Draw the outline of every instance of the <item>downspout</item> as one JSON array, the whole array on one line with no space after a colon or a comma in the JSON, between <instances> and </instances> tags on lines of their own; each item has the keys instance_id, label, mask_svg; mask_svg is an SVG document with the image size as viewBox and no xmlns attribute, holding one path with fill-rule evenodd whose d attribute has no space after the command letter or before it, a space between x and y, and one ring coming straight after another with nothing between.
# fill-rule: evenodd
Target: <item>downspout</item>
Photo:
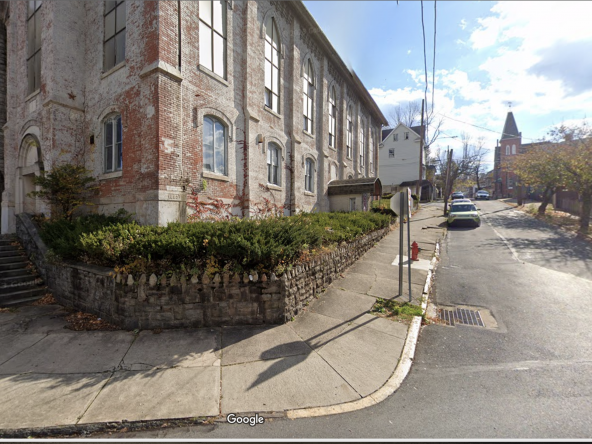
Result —
<instances>
[{"instance_id":1,"label":"downspout","mask_svg":"<svg viewBox=\"0 0 592 444\"><path fill-rule=\"evenodd\" d=\"M180 110L179 114L180 116L180 121L179 140L178 144L179 148L180 164L180 181L182 193L181 194L181 200L180 205L182 206L179 210L181 222L186 222L187 205L186 186L184 173L183 142L183 127L184 123L183 116L183 90L182 79L179 83L180 105L179 104ZM177 2L178 28L178 69L182 78L182 38L181 15L181 1L179 0Z\"/></svg>"},{"instance_id":2,"label":"downspout","mask_svg":"<svg viewBox=\"0 0 592 444\"><path fill-rule=\"evenodd\" d=\"M242 217L250 217L250 212L249 210L250 206L249 173L248 175L249 165L249 156L248 156L250 136L250 114L248 108L248 96L247 92L248 78L247 52L246 49L243 53L243 61L242 65L246 68L243 71L243 104L244 126L242 150L243 150L243 184L241 208ZM245 46L248 46L248 32L249 28L248 24L249 14L249 2L244 2L244 38Z\"/></svg>"}]
</instances>

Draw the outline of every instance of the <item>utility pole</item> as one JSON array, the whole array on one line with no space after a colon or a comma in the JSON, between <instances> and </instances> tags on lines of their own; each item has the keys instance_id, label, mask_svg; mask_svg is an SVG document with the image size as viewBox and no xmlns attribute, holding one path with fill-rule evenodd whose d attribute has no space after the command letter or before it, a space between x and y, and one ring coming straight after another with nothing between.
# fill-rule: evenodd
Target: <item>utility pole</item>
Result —
<instances>
[{"instance_id":1,"label":"utility pole","mask_svg":"<svg viewBox=\"0 0 592 444\"><path fill-rule=\"evenodd\" d=\"M419 173L418 180L416 188L416 194L418 198L418 204L421 200L422 183L423 163L423 156L424 134L424 99L422 99L421 117L420 136L419 161Z\"/></svg>"},{"instance_id":2,"label":"utility pole","mask_svg":"<svg viewBox=\"0 0 592 444\"><path fill-rule=\"evenodd\" d=\"M447 207L449 191L449 177L451 165L452 156L453 150L450 150L448 145L448 155L446 173L445 187L444 194L444 216L446 216L447 212Z\"/></svg>"}]
</instances>

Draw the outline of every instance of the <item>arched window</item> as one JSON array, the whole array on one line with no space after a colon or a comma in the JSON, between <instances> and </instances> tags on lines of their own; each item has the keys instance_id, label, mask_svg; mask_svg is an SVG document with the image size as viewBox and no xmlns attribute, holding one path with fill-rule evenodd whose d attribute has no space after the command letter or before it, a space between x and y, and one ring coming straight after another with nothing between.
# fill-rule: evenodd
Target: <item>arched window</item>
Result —
<instances>
[{"instance_id":1,"label":"arched window","mask_svg":"<svg viewBox=\"0 0 592 444\"><path fill-rule=\"evenodd\" d=\"M512 154L515 155L516 153L516 145L512 145Z\"/></svg>"},{"instance_id":2,"label":"arched window","mask_svg":"<svg viewBox=\"0 0 592 444\"><path fill-rule=\"evenodd\" d=\"M266 23L265 50L265 106L279 113L279 95L280 87L279 62L280 46L279 35L274 18L270 17Z\"/></svg>"},{"instance_id":3,"label":"arched window","mask_svg":"<svg viewBox=\"0 0 592 444\"><path fill-rule=\"evenodd\" d=\"M336 141L336 94L335 87L332 87L330 92L329 99L329 147L335 147Z\"/></svg>"},{"instance_id":4,"label":"arched window","mask_svg":"<svg viewBox=\"0 0 592 444\"><path fill-rule=\"evenodd\" d=\"M314 166L314 162L311 158L307 158L305 164L305 191L307 191L313 193L314 191L314 173L315 169Z\"/></svg>"},{"instance_id":5,"label":"arched window","mask_svg":"<svg viewBox=\"0 0 592 444\"><path fill-rule=\"evenodd\" d=\"M281 154L280 148L274 143L269 143L267 153L268 183L273 185L280 186L281 180L280 174L281 174L280 164Z\"/></svg>"},{"instance_id":6,"label":"arched window","mask_svg":"<svg viewBox=\"0 0 592 444\"><path fill-rule=\"evenodd\" d=\"M369 155L369 161L370 173L374 173L374 139L375 141L374 133L372 130L370 133Z\"/></svg>"},{"instance_id":7,"label":"arched window","mask_svg":"<svg viewBox=\"0 0 592 444\"><path fill-rule=\"evenodd\" d=\"M204 117L203 134L203 170L223 175L227 175L227 128L217 119L210 116Z\"/></svg>"},{"instance_id":8,"label":"arched window","mask_svg":"<svg viewBox=\"0 0 592 444\"><path fill-rule=\"evenodd\" d=\"M365 123L363 119L362 118L360 125L359 149L359 157L360 167L363 167L365 164L365 136L364 131Z\"/></svg>"},{"instance_id":9,"label":"arched window","mask_svg":"<svg viewBox=\"0 0 592 444\"><path fill-rule=\"evenodd\" d=\"M122 170L122 155L123 151L122 140L122 126L121 115L117 114L118 115L112 115L106 118L103 125L104 133L104 142L103 146L104 150L104 172L107 173Z\"/></svg>"},{"instance_id":10,"label":"arched window","mask_svg":"<svg viewBox=\"0 0 592 444\"><path fill-rule=\"evenodd\" d=\"M28 38L27 47L27 64L28 86L28 94L32 93L40 88L41 58L41 14L39 10L43 1L35 0L27 2L28 6L27 17L27 34Z\"/></svg>"},{"instance_id":11,"label":"arched window","mask_svg":"<svg viewBox=\"0 0 592 444\"><path fill-rule=\"evenodd\" d=\"M203 0L199 2L199 63L222 78L226 78L226 56L227 52L226 43L226 1L222 0Z\"/></svg>"},{"instance_id":12,"label":"arched window","mask_svg":"<svg viewBox=\"0 0 592 444\"><path fill-rule=\"evenodd\" d=\"M506 147L506 155L510 155L510 147L508 144Z\"/></svg>"},{"instance_id":13,"label":"arched window","mask_svg":"<svg viewBox=\"0 0 592 444\"><path fill-rule=\"evenodd\" d=\"M347 158L352 158L353 133L353 122L352 118L353 110L351 105L350 105L347 110L347 129L346 127L347 133L346 141L347 153Z\"/></svg>"},{"instance_id":14,"label":"arched window","mask_svg":"<svg viewBox=\"0 0 592 444\"><path fill-rule=\"evenodd\" d=\"M103 69L107 71L125 60L126 32L126 1L105 1L104 24L104 40Z\"/></svg>"},{"instance_id":15,"label":"arched window","mask_svg":"<svg viewBox=\"0 0 592 444\"><path fill-rule=\"evenodd\" d=\"M314 73L311 60L309 59L304 72L303 85L303 104L304 126L304 130L312 134L313 132L314 110Z\"/></svg>"}]
</instances>

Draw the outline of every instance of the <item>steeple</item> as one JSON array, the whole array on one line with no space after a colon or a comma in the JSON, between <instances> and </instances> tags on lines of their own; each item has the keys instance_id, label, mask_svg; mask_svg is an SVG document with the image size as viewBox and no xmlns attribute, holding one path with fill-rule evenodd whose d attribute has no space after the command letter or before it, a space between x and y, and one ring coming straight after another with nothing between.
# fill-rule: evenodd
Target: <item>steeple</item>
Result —
<instances>
[{"instance_id":1,"label":"steeple","mask_svg":"<svg viewBox=\"0 0 592 444\"><path fill-rule=\"evenodd\" d=\"M512 111L509 111L504 125L502 134L500 140L518 138L522 137L518 130Z\"/></svg>"}]
</instances>

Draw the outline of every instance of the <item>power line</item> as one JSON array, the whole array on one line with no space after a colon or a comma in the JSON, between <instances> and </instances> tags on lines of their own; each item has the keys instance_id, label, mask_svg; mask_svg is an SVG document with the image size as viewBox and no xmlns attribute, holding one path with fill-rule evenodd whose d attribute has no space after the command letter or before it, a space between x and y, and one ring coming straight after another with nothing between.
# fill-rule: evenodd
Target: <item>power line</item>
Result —
<instances>
[{"instance_id":1,"label":"power line","mask_svg":"<svg viewBox=\"0 0 592 444\"><path fill-rule=\"evenodd\" d=\"M432 84L432 101L431 105L432 113L433 115L434 104L435 82L435 72L436 50L436 40L437 18L437 14L436 7L437 1L435 0L434 3L434 33L433 56L433 61Z\"/></svg>"},{"instance_id":2,"label":"power line","mask_svg":"<svg viewBox=\"0 0 592 444\"><path fill-rule=\"evenodd\" d=\"M426 41L425 32L424 17L423 4L423 0L421 0L421 18L423 38L424 65L425 81L424 100L427 107L427 91L429 83L428 81L427 60ZM424 130L425 135L425 139L428 140L427 121ZM423 113L423 106L422 111ZM422 117L423 120L423 114Z\"/></svg>"},{"instance_id":3,"label":"power line","mask_svg":"<svg viewBox=\"0 0 592 444\"><path fill-rule=\"evenodd\" d=\"M468 125L481 129L499 134L499 132L491 129L476 125L456 119L437 112L437 114L438 114L443 117L454 121ZM500 134L515 137L519 137L522 139L530 140L531 141L535 141L536 139L529 138L518 135L510 134L501 132L503 133Z\"/></svg>"}]
</instances>

